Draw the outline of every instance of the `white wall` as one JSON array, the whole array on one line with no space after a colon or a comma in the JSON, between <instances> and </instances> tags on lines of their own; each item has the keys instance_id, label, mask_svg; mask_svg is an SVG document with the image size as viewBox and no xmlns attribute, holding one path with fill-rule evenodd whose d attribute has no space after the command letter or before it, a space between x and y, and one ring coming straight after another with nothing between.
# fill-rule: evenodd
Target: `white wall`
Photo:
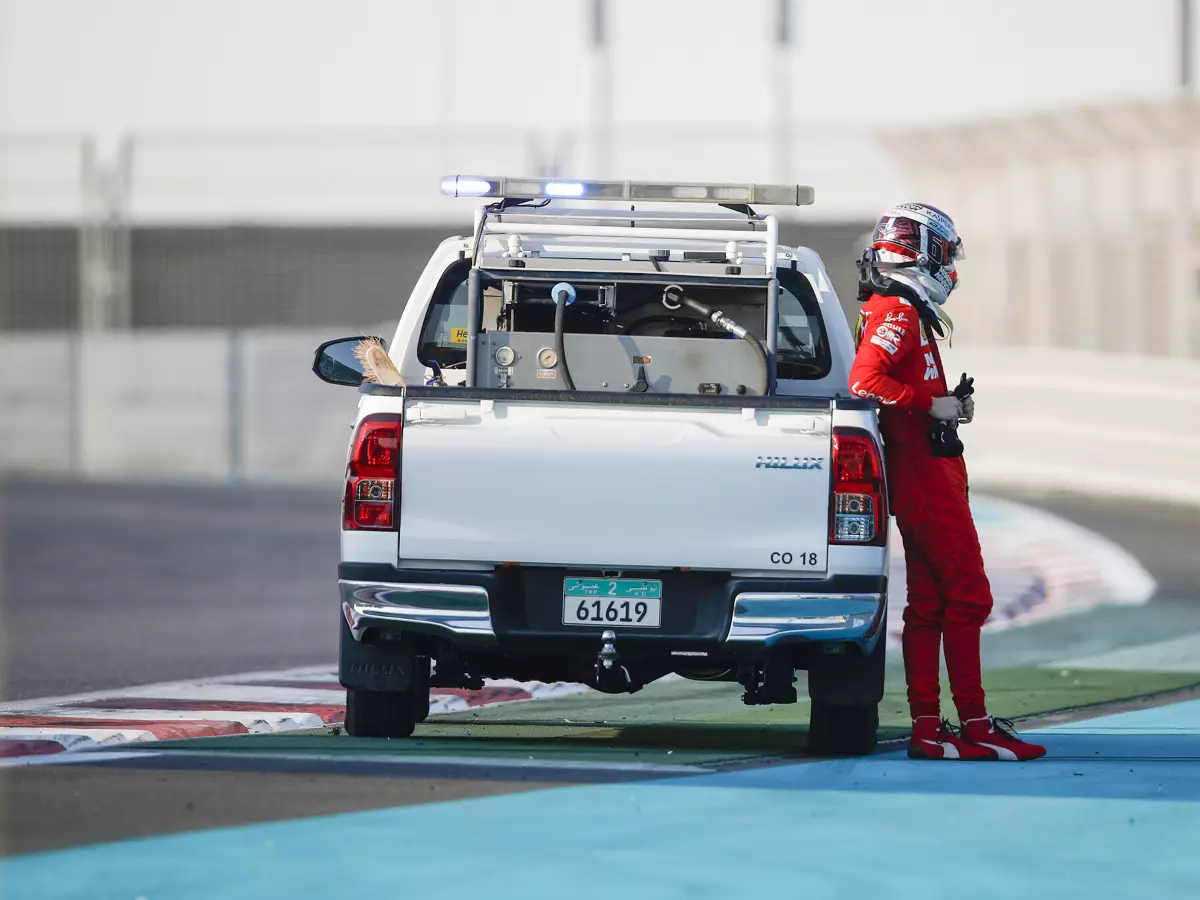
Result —
<instances>
[{"instance_id":1,"label":"white wall","mask_svg":"<svg viewBox=\"0 0 1200 900\"><path fill-rule=\"evenodd\" d=\"M0 470L7 467L33 471L65 472L73 470L78 454L76 424L75 366L78 361L79 347L70 337L36 334L17 339L11 336L0 337Z\"/></svg>"},{"instance_id":2,"label":"white wall","mask_svg":"<svg viewBox=\"0 0 1200 900\"><path fill-rule=\"evenodd\" d=\"M100 333L80 336L0 336L0 469L68 473L91 477L340 482L358 392L321 383L310 371L314 348L339 330L319 334L243 331L234 339L229 333L205 331Z\"/></svg>"},{"instance_id":3,"label":"white wall","mask_svg":"<svg viewBox=\"0 0 1200 900\"><path fill-rule=\"evenodd\" d=\"M589 81L585 0L351 0L335 4L313 0L0 0L0 130L90 130L111 136L129 129L315 126L416 126L459 122L504 124L528 109L551 126L586 122ZM940 0L792 0L796 37L792 59L782 71L799 118L847 118L862 121L936 119L1168 91L1174 78L1174 1L1127 0L975 0L959 4ZM775 0L610 0L615 111L619 122L660 124L717 122L729 125L764 121L771 95L766 87Z\"/></svg>"},{"instance_id":4,"label":"white wall","mask_svg":"<svg viewBox=\"0 0 1200 900\"><path fill-rule=\"evenodd\" d=\"M310 373L312 353L320 340L339 331L319 333L245 332L232 345L229 334L216 332L143 332L65 337L0 337L0 468L51 471L96 476L266 480L335 483L340 479L358 392L324 384ZM973 484L1075 490L1087 493L1200 504L1200 362L1040 349L976 349L959 347L944 350L945 366L953 382L963 370L976 378L977 420L962 429ZM72 433L78 450L74 468L70 451ZM73 406L70 372L77 371ZM68 360L74 346L78 369Z\"/></svg>"},{"instance_id":5,"label":"white wall","mask_svg":"<svg viewBox=\"0 0 1200 900\"><path fill-rule=\"evenodd\" d=\"M977 420L960 428L973 484L1009 484L1025 488L1070 490L1099 495L1157 498L1167 502L1200 504L1200 361L1046 348L943 348L942 353L949 382L955 383L963 371L976 379Z\"/></svg>"},{"instance_id":6,"label":"white wall","mask_svg":"<svg viewBox=\"0 0 1200 900\"><path fill-rule=\"evenodd\" d=\"M557 161L560 174L576 177L801 182L818 186L817 205L801 214L809 220L869 217L913 190L870 131L889 124L908 127L1008 111L1171 94L1175 76L1176 4L1167 0L979 0L951 5L943 0L791 0L794 38L784 52L773 43L777 0L608 0L610 63L601 69L588 41L589 0L352 0L338 5L311 0L0 0L0 219L59 220L79 215L79 157L74 144L29 144L30 133L97 134L101 162L115 160L120 139L132 137L128 214L139 221L469 221L469 208L438 196L437 176L454 171L530 175ZM611 133L597 128L610 95Z\"/></svg>"}]
</instances>

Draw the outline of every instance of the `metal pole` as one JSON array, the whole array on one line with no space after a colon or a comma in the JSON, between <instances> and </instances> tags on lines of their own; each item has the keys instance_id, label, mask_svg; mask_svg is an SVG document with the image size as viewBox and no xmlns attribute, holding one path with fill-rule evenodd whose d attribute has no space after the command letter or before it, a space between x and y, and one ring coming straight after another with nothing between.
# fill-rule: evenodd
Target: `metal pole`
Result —
<instances>
[{"instance_id":1,"label":"metal pole","mask_svg":"<svg viewBox=\"0 0 1200 900\"><path fill-rule=\"evenodd\" d=\"M592 125L593 177L611 177L612 102L611 69L608 48L608 12L606 0L590 0L588 31L592 57Z\"/></svg>"},{"instance_id":2,"label":"metal pole","mask_svg":"<svg viewBox=\"0 0 1200 900\"><path fill-rule=\"evenodd\" d=\"M1178 40L1179 88L1185 92L1190 91L1193 86L1193 0L1179 0Z\"/></svg>"},{"instance_id":3,"label":"metal pole","mask_svg":"<svg viewBox=\"0 0 1200 900\"><path fill-rule=\"evenodd\" d=\"M94 330L102 320L102 293L98 285L99 275L103 268L103 252L100 227L97 220L101 217L101 174L95 138L87 137L81 141L80 160L81 201L78 248L78 330Z\"/></svg>"},{"instance_id":4,"label":"metal pole","mask_svg":"<svg viewBox=\"0 0 1200 900\"><path fill-rule=\"evenodd\" d=\"M457 45L458 41L456 0L442 0L440 27L442 39L441 54L443 66L440 95L437 114L437 135L441 160L458 159L453 139L453 133L457 125L456 99L457 95ZM452 168L459 164L455 161Z\"/></svg>"},{"instance_id":5,"label":"metal pole","mask_svg":"<svg viewBox=\"0 0 1200 900\"><path fill-rule=\"evenodd\" d=\"M241 332L234 328L228 333L227 344L227 401L226 405L227 427L227 465L226 478L231 481L240 481L244 479L246 463L245 444L245 387L244 382L245 368Z\"/></svg>"},{"instance_id":6,"label":"metal pole","mask_svg":"<svg viewBox=\"0 0 1200 900\"><path fill-rule=\"evenodd\" d=\"M67 367L68 389L67 415L68 435L68 471L77 477L83 473L83 443L84 415L82 365L83 343L83 326L68 333L67 342Z\"/></svg>"},{"instance_id":7,"label":"metal pole","mask_svg":"<svg viewBox=\"0 0 1200 900\"><path fill-rule=\"evenodd\" d=\"M772 36L772 69L769 80L771 94L767 120L771 123L773 156L772 167L775 178L782 182L786 182L793 167L791 139L792 121L790 53L792 49L793 23L792 0L776 0Z\"/></svg>"},{"instance_id":8,"label":"metal pole","mask_svg":"<svg viewBox=\"0 0 1200 900\"><path fill-rule=\"evenodd\" d=\"M112 275L112 305L110 327L129 330L133 325L132 278L132 249L130 216L131 194L134 161L133 139L127 135L120 141L111 177L111 195L109 201L109 226L111 246L110 270Z\"/></svg>"},{"instance_id":9,"label":"metal pole","mask_svg":"<svg viewBox=\"0 0 1200 900\"><path fill-rule=\"evenodd\" d=\"M792 129L793 116L792 101L792 56L796 35L796 13L793 0L776 0L770 51L769 98L770 107L767 111L772 155L770 162L776 181L790 181L797 165L793 162Z\"/></svg>"}]
</instances>

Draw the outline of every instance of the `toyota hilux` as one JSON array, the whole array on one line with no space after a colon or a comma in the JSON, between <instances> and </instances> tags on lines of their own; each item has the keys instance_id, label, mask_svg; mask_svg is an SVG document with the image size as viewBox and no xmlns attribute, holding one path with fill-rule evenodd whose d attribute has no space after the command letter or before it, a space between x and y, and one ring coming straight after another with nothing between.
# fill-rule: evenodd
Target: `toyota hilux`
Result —
<instances>
[{"instance_id":1,"label":"toyota hilux","mask_svg":"<svg viewBox=\"0 0 1200 900\"><path fill-rule=\"evenodd\" d=\"M478 688L485 678L579 682L606 693L634 692L664 676L741 684L746 704L796 703L796 672L804 669L811 706L808 747L820 754L862 754L874 750L884 673L888 556L887 494L875 408L846 389L855 346L822 260L809 248L780 246L778 219L757 209L811 204L813 189L798 185L696 184L454 176L442 181L444 194L482 198L471 233L442 241L414 287L390 341L361 335L325 342L315 352L314 372L325 381L357 387L360 394L348 448L341 520L339 679L347 691L346 729L352 735L404 737L426 716L431 686ZM400 377L387 384L366 374L357 348L369 338L384 346Z\"/></svg>"}]
</instances>

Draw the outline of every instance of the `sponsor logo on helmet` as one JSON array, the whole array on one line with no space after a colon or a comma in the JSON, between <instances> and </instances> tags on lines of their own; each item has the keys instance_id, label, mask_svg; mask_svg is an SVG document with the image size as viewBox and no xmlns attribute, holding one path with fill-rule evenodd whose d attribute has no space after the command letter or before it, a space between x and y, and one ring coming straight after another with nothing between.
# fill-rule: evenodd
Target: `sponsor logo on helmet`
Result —
<instances>
[{"instance_id":1,"label":"sponsor logo on helmet","mask_svg":"<svg viewBox=\"0 0 1200 900\"><path fill-rule=\"evenodd\" d=\"M904 203L898 205L887 212L885 216L909 217L937 231L939 235L952 244L957 240L957 231L951 218L938 208L919 203Z\"/></svg>"}]
</instances>

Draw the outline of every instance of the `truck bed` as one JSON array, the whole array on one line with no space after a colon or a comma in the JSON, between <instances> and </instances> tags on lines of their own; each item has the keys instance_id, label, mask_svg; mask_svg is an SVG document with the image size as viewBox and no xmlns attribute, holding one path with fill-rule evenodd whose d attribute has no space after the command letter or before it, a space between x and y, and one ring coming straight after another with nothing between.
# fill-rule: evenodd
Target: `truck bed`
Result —
<instances>
[{"instance_id":1,"label":"truck bed","mask_svg":"<svg viewBox=\"0 0 1200 900\"><path fill-rule=\"evenodd\" d=\"M843 401L797 397L755 397L446 388L398 388L366 385L362 414L403 412L398 563L406 565L501 564L546 565L610 571L684 569L791 576L824 574L827 570L832 410Z\"/></svg>"}]
</instances>

